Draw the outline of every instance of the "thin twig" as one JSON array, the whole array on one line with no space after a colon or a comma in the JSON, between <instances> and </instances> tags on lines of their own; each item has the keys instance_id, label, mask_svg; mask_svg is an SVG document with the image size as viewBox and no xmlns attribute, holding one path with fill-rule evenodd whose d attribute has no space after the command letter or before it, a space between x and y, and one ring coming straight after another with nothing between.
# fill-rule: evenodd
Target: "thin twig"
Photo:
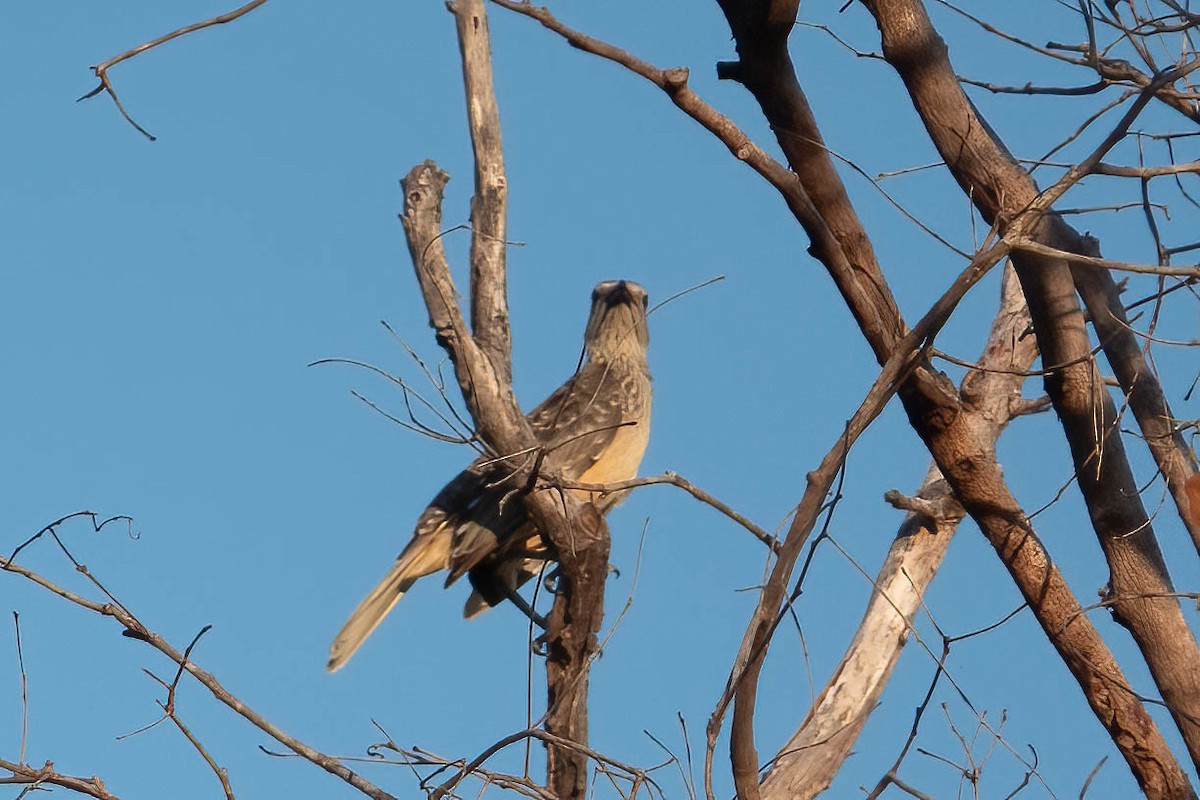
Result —
<instances>
[{"instance_id":1,"label":"thin twig","mask_svg":"<svg viewBox=\"0 0 1200 800\"><path fill-rule=\"evenodd\" d=\"M70 553L59 539L59 545L71 560L111 602L100 603L65 589L30 569L14 562L12 558L0 559L0 570L18 575L79 606L116 621L124 630L125 636L148 644L191 675L211 692L215 698L269 736L295 753L341 779L374 800L396 800L393 796L346 767L337 759L319 751L285 732L231 693L210 673L202 669L160 636L148 628L83 566ZM55 527L66 520L82 516L90 518L97 529L111 520L96 526L96 515L91 512L77 512L45 528L20 547L26 546L47 531L53 535ZM108 798L112 795L91 792L92 796Z\"/></svg>"},{"instance_id":2,"label":"thin twig","mask_svg":"<svg viewBox=\"0 0 1200 800\"><path fill-rule=\"evenodd\" d=\"M239 8L201 22L193 23L151 40L91 67L99 82L95 88L79 98L78 101L89 99L103 91L109 95L121 114L134 128L152 142L157 138L132 118L118 97L108 75L108 70L115 65L174 39L208 27L230 22L243 16L264 4L268 0L253 0Z\"/></svg>"},{"instance_id":3,"label":"thin twig","mask_svg":"<svg viewBox=\"0 0 1200 800\"><path fill-rule=\"evenodd\" d=\"M28 695L27 676L23 659L22 639L19 621L19 613L14 610L13 614L17 655L21 684L22 719L21 730L21 738L19 754L19 762L24 765L28 730Z\"/></svg>"}]
</instances>

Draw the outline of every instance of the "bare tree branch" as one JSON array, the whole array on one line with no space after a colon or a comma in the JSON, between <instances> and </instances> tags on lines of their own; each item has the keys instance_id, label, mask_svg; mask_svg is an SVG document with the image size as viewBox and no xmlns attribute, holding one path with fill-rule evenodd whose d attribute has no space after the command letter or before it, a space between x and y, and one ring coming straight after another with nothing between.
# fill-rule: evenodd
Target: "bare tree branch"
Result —
<instances>
[{"instance_id":1,"label":"bare tree branch","mask_svg":"<svg viewBox=\"0 0 1200 800\"><path fill-rule=\"evenodd\" d=\"M1155 275L1200 278L1200 266L1175 266L1140 264L1103 258L1082 253L1068 251L1047 245L1035 240L1011 237L1007 239L1014 251L1031 253L1068 262L1073 267L1077 266L1099 270L1113 270Z\"/></svg>"},{"instance_id":2,"label":"bare tree branch","mask_svg":"<svg viewBox=\"0 0 1200 800\"><path fill-rule=\"evenodd\" d=\"M521 497L543 536L547 537L557 552L564 579L549 620L547 669L551 698L547 729L552 734L586 745L587 669L603 609L604 580L607 574L608 529L593 507L581 504L570 492L524 492ZM450 356L463 397L484 445L494 454L539 453L539 448L517 404L510 384L503 382L469 331L455 299L456 293L439 235L442 193L448 176L429 161L414 168L402 182L405 195L405 213L402 220L417 276L438 342ZM549 748L551 788L564 797L582 796L587 784L586 758L577 751ZM531 457L516 465L506 465L508 478L516 486L533 487L535 474L544 471L552 482L562 480L544 460ZM575 615L567 617L565 606L569 602Z\"/></svg>"},{"instance_id":3,"label":"bare tree branch","mask_svg":"<svg viewBox=\"0 0 1200 800\"><path fill-rule=\"evenodd\" d=\"M475 188L471 211L472 232L471 253L471 309L473 333L483 353L488 357L502 382L511 384L511 338L506 297L506 261L507 181L503 157L500 121L493 83L489 26L483 3L479 0L453 0L447 4L454 17L461 49L469 128L474 152Z\"/></svg>"},{"instance_id":4,"label":"bare tree branch","mask_svg":"<svg viewBox=\"0 0 1200 800\"><path fill-rule=\"evenodd\" d=\"M511 360L503 253L506 191L494 98L479 95L492 92L491 65L483 0L460 0L450 7L457 19L476 158L476 192L471 205L475 232L472 250L471 287L473 331L468 331L459 306L440 237L441 198L448 177L429 161L415 168L403 181L406 200L403 221L415 269L438 341L450 356L461 392L484 444L496 455L527 453L532 456L519 466L507 465L514 486L534 487L539 471L546 470L552 482L560 479L540 456L540 449L513 395L510 378ZM550 734L586 746L588 671L602 617L609 544L608 529L599 513L567 492L526 492L521 496L542 535L553 545L560 563L560 588L548 619L547 650L548 713L546 727ZM584 797L587 787L587 757L578 748L548 747L548 787L562 798Z\"/></svg>"},{"instance_id":5,"label":"bare tree branch","mask_svg":"<svg viewBox=\"0 0 1200 800\"><path fill-rule=\"evenodd\" d=\"M1116 606L1113 614L1132 632L1196 764L1200 758L1200 673L1193 669L1200 652L1176 600L1144 598L1174 590L1120 442L1115 407L1092 365L1080 363L1046 378L1046 386L1070 443L1080 487L1110 567L1112 590L1117 597L1143 598ZM919 0L866 0L879 25L885 57L898 72L946 164L987 221L999 220L1005 235L1014 230L1058 249L1080 252L1079 235L1059 218L1039 216L1076 179L1090 172L1148 99L1157 80L1142 93L1101 146L1049 190L1040 195L1029 177L1009 155L962 92L946 54L945 45L934 30ZM1069 265L1063 260L1025 252L1013 256L1028 301L1043 357L1051 363L1066 363L1085 355L1090 348ZM1187 796L1186 778L1177 772L1166 777L1173 797ZM1164 791L1164 783L1145 784L1150 775L1134 769L1148 794Z\"/></svg>"},{"instance_id":6,"label":"bare tree branch","mask_svg":"<svg viewBox=\"0 0 1200 800\"><path fill-rule=\"evenodd\" d=\"M1093 626L1075 623L1068 629L1060 623L1079 606L1004 483L994 452L973 435L973 425L954 425L961 408L953 394L938 391L938 381L917 371L909 391L901 393L910 417L966 507L1006 564L1042 627L1078 681L1088 701L1144 786L1163 786L1183 797L1192 792L1186 778ZM874 302L890 294L877 271L860 262L851 262L812 201L808 188L785 178L759 148L741 144L747 140L728 120L710 109L678 81L668 82L665 73L619 49L566 27L545 10L511 0L493 0L499 4L537 20L576 47L621 64L664 89L675 104L715 134L736 155L747 162L776 187L814 242L811 252L826 265L881 361L893 351L896 333L905 329L892 301ZM754 757L744 757L739 791L756 792L750 786ZM784 128L779 141L785 149L797 142L820 140ZM766 74L779 74L780 55L770 59L760 55L749 61L766 66ZM706 791L711 798L711 749L714 738L710 724L710 748L706 756ZM759 3L745 7L749 15L767 13L769 6ZM782 50L778 35L766 42ZM792 93L792 102L804 102L802 95ZM846 240L859 245L853 235ZM737 79L747 82L744 72Z\"/></svg>"},{"instance_id":7,"label":"bare tree branch","mask_svg":"<svg viewBox=\"0 0 1200 800\"><path fill-rule=\"evenodd\" d=\"M730 741L735 786L742 800L756 800L759 796L758 756L754 740L753 723L759 676L771 638L783 614L788 582L797 559L823 505L827 494L851 447L858 437L883 409L894 394L909 383L908 373L924 364L920 348L929 343L968 290L1007 253L1007 248L1001 243L979 254L899 344L853 417L847 423L845 432L827 453L816 470L808 473L806 489L798 505L778 558L760 595L759 603L746 631L725 690L708 725L708 749L706 753L706 792L712 797L711 781L713 748L726 709L735 699Z\"/></svg>"},{"instance_id":8,"label":"bare tree branch","mask_svg":"<svg viewBox=\"0 0 1200 800\"><path fill-rule=\"evenodd\" d=\"M922 501L904 520L874 582L874 588L857 633L799 729L777 754L771 770L762 781L762 795L767 798L809 798L824 790L843 765L891 675L923 598L964 512L947 512L946 505L959 506L948 485L934 464L914 499ZM1001 304L978 370L963 379L964 390L975 402L961 411L978 417L980 428L994 442L1018 409L1023 378L1018 372L1032 364L1038 354L1033 337L1021 337L1029 324L1028 312L1011 268L1005 274ZM986 371L990 366L1010 368L1008 372Z\"/></svg>"},{"instance_id":9,"label":"bare tree branch","mask_svg":"<svg viewBox=\"0 0 1200 800\"><path fill-rule=\"evenodd\" d=\"M39 574L13 561L12 557L0 559L0 570L21 576L74 604L100 615L111 618L121 625L125 636L146 643L191 675L211 692L215 698L263 732L301 757L341 779L374 800L395 800L395 798L345 766L338 760L315 749L285 732L230 692L210 673L202 669L160 636L148 628L129 610L112 596L94 576L87 572L86 567L77 563L60 541L59 545L73 562L110 598L111 602L99 603L61 587ZM109 798L108 794L92 794L96 797Z\"/></svg>"},{"instance_id":10,"label":"bare tree branch","mask_svg":"<svg viewBox=\"0 0 1200 800\"><path fill-rule=\"evenodd\" d=\"M0 785L24 785L29 790L40 788L44 785L56 786L101 800L120 800L117 796L109 792L100 777L83 778L61 774L56 771L52 761L47 760L40 769L21 763L16 763L0 758L0 768L11 772L10 777L0 777Z\"/></svg>"},{"instance_id":11,"label":"bare tree branch","mask_svg":"<svg viewBox=\"0 0 1200 800\"><path fill-rule=\"evenodd\" d=\"M567 482L559 484L546 483L545 486L566 489L576 489L604 494L611 494L642 486L666 484L675 486L683 490L698 500L712 507L750 532L762 543L776 552L781 548L777 538L728 505L676 473L669 471L661 475L636 478L631 480L605 484L594 484Z\"/></svg>"},{"instance_id":12,"label":"bare tree branch","mask_svg":"<svg viewBox=\"0 0 1200 800\"><path fill-rule=\"evenodd\" d=\"M138 131L151 141L155 141L156 137L150 133L132 118L119 99L108 75L108 70L122 62L174 39L208 27L230 22L243 16L263 5L268 0L253 0L234 10L203 21L185 26L151 40L91 67L100 84L78 100L87 100L103 91L109 95L124 118Z\"/></svg>"}]
</instances>

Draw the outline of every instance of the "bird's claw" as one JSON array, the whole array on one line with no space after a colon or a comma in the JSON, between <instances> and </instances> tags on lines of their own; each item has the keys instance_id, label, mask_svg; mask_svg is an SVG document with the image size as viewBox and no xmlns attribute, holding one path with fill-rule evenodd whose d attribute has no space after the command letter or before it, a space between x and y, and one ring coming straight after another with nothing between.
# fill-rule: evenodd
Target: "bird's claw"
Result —
<instances>
[{"instance_id":1,"label":"bird's claw","mask_svg":"<svg viewBox=\"0 0 1200 800\"><path fill-rule=\"evenodd\" d=\"M543 582L543 586L546 591L555 596L558 592L561 574L560 569L557 567L545 575Z\"/></svg>"}]
</instances>

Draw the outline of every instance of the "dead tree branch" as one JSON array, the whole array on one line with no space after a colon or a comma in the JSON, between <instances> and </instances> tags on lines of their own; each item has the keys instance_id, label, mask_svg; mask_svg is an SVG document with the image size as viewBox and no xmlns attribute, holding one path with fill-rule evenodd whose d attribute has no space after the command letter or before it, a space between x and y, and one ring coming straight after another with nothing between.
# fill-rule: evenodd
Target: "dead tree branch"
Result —
<instances>
[{"instance_id":1,"label":"dead tree branch","mask_svg":"<svg viewBox=\"0 0 1200 800\"><path fill-rule=\"evenodd\" d=\"M1061 623L1080 607L1007 487L986 437L974 437L974 424L955 425L962 406L956 392L946 390L936 375L917 368L901 395L909 416L957 494L1009 570L1041 626L1080 685L1091 706L1142 785L1162 787L1158 797L1191 796L1186 777L1094 627L1077 619L1069 629ZM578 48L615 62L664 89L674 104L719 138L740 159L745 161L778 190L813 242L810 251L830 273L880 361L886 361L905 327L872 255L868 260L869 240L852 218L853 209L841 207L844 191L823 192L819 185L810 189L757 148L729 120L704 103L679 80L668 81L669 74L685 77L681 70L662 71L616 47L566 27L546 10L511 0L493 0L498 4L533 18ZM772 75L794 74L779 27L789 15L784 1L782 13L771 4L746 4L745 14L770 16L777 30L762 45L773 53L741 53L743 47L753 48L754 40L737 41L743 62L755 64L767 85L774 85ZM820 140L810 135L800 135L771 119L785 152L798 143ZM845 252L824 219L826 214L847 220ZM757 766L745 757L740 790L757 797L757 787L749 784ZM711 799L711 747L716 738L710 732L710 748L706 756L706 792ZM824 196L831 207L819 212L812 200ZM791 101L807 105L801 94L794 93ZM788 115L812 119L810 110ZM737 77L744 83L751 79L744 73Z\"/></svg>"},{"instance_id":2,"label":"dead tree branch","mask_svg":"<svg viewBox=\"0 0 1200 800\"><path fill-rule=\"evenodd\" d=\"M777 538L730 506L697 486L682 476L669 470L662 475L641 477L630 480L605 484L595 484L568 482L555 484L545 483L545 488L574 489L595 492L599 494L609 494L649 485L672 485L683 490L701 502L715 509L750 532L761 542L775 552L779 552L780 544Z\"/></svg>"},{"instance_id":3,"label":"dead tree branch","mask_svg":"<svg viewBox=\"0 0 1200 800\"><path fill-rule=\"evenodd\" d=\"M851 446L883 409L892 396L910 381L909 374L923 364L922 347L928 345L966 292L993 266L1006 255L1007 248L1000 243L979 254L958 277L952 286L900 342L893 356L887 360L868 394L845 428L845 432L827 453L816 470L808 473L806 489L797 507L777 560L763 589L755 612L747 628L724 692L709 722L705 770L706 790L711 798L712 757L723 717L730 703L734 703L730 740L734 779L738 794L744 800L756 800L759 796L758 756L754 740L753 723L759 676L773 634L783 616L788 584L799 555Z\"/></svg>"},{"instance_id":4,"label":"dead tree branch","mask_svg":"<svg viewBox=\"0 0 1200 800\"><path fill-rule=\"evenodd\" d=\"M11 773L9 777L0 777L0 785L24 785L28 791L46 786L56 786L101 800L120 800L117 796L109 792L100 777L83 778L61 774L56 771L53 762L48 760L42 767L37 768L21 763L10 762L0 757L0 768Z\"/></svg>"},{"instance_id":5,"label":"dead tree branch","mask_svg":"<svg viewBox=\"0 0 1200 800\"><path fill-rule=\"evenodd\" d=\"M110 601L101 603L65 589L39 574L15 562L12 557L0 557L0 570L21 576L72 603L102 616L111 618L121 626L125 637L146 643L196 679L220 702L263 732L299 756L339 778L374 800L396 800L392 796L347 767L337 759L319 751L285 732L230 692L210 673L204 670L160 636L144 625L134 613L116 599L84 565L78 563L59 540L59 545L78 570L84 572ZM107 798L111 795L92 793L94 797Z\"/></svg>"},{"instance_id":6,"label":"dead tree branch","mask_svg":"<svg viewBox=\"0 0 1200 800\"><path fill-rule=\"evenodd\" d=\"M489 26L483 3L472 0L459 0L447 4L455 19L461 53L469 129L474 152L475 189L471 205L471 317L474 336L484 354L488 357L502 382L511 384L511 337L506 296L507 188L499 114L493 82Z\"/></svg>"},{"instance_id":7,"label":"dead tree branch","mask_svg":"<svg viewBox=\"0 0 1200 800\"><path fill-rule=\"evenodd\" d=\"M948 513L943 506L959 504L934 464L914 499L925 501L905 518L875 580L874 589L856 635L799 729L777 754L771 770L762 781L762 795L768 798L809 798L824 790L843 765L869 716L875 708L903 648L926 589L936 573L963 512ZM1021 371L1028 368L1038 356L1034 338L1021 336L1029 324L1028 312L1011 268L1005 272L1001 304L978 369L963 379L963 392L976 401L961 413L977 415L981 429L994 443L1020 407Z\"/></svg>"},{"instance_id":8,"label":"dead tree branch","mask_svg":"<svg viewBox=\"0 0 1200 800\"><path fill-rule=\"evenodd\" d=\"M1151 598L1174 590L1121 442L1115 406L1092 362L1079 362L1046 377L1045 382L1071 448L1079 485L1110 569L1113 596L1132 599L1113 608L1116 619L1131 631L1195 763L1200 763L1200 674L1192 667L1200 658L1200 650L1176 600ZM1171 71L1151 82L1097 149L1046 192L1041 193L963 94L942 42L919 0L868 0L866 4L879 25L884 55L902 79L933 141L956 179L988 223L999 223L1003 235L1027 236L1058 250L1088 253L1081 235L1055 215L1043 216L1050 203L1101 159L1124 133L1162 80L1172 78ZM1076 277L1066 260L1025 251L1014 253L1014 264L1026 295L1043 358L1050 363L1067 363L1085 357L1091 347L1076 293ZM1093 318L1113 312L1102 306L1090 310ZM1127 394L1145 390L1138 383L1124 387ZM1163 415L1165 399L1154 405L1153 413ZM1146 438L1163 438L1156 428ZM1150 371L1148 365L1139 373L1143 380ZM1173 466L1161 464L1164 474Z\"/></svg>"},{"instance_id":9,"label":"dead tree branch","mask_svg":"<svg viewBox=\"0 0 1200 800\"><path fill-rule=\"evenodd\" d=\"M208 27L230 22L244 16L264 4L268 0L253 0L234 10L197 23L190 24L151 40L91 67L99 82L95 88L78 99L82 101L93 97L103 91L109 95L123 117L139 132L152 142L157 138L135 121L125 108L118 96L108 75L109 68L174 39Z\"/></svg>"}]
</instances>

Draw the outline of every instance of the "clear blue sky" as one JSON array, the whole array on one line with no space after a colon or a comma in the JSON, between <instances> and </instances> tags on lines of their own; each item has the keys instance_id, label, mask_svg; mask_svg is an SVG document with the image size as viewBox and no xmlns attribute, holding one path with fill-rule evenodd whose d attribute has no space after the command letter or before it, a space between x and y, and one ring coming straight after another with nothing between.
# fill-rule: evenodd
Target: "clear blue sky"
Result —
<instances>
[{"instance_id":1,"label":"clear blue sky","mask_svg":"<svg viewBox=\"0 0 1200 800\"><path fill-rule=\"evenodd\" d=\"M62 530L77 556L152 628L181 646L211 623L193 657L249 705L322 751L352 757L378 738L373 718L400 743L465 758L525 724L526 624L507 608L468 624L458 617L467 588L430 580L411 593L342 673L322 672L330 637L404 544L423 505L471 456L401 430L350 396L353 388L394 413L403 407L392 386L360 369L305 365L326 356L360 359L419 382L418 370L378 322L385 319L432 363L438 362L397 221L399 177L428 157L451 173L445 224L466 223L471 177L453 22L440 3L273 2L240 21L168 45L111 71L127 108L160 139L151 144L123 122L107 98L73 102L94 85L87 66L180 25L228 9L207 2L15 4L4 12L4 178L0 192L1 548L6 551L52 519L80 509L134 516L136 537L77 524ZM651 319L656 419L643 473L676 470L770 529L780 524L877 372L867 347L784 206L765 184L641 79L573 50L529 21L492 9L496 73L510 183L510 274L518 397L531 408L575 367L590 288L600 279L634 278L657 299L720 274L728 279L668 306ZM649 766L663 756L643 729L683 753L676 712L685 716L696 754L753 602L765 554L748 534L669 487L646 487L614 512L610 621L632 590L640 528L649 520L634 604L593 673L593 746L624 761ZM20 611L29 688L28 761L103 779L122 798L219 796L214 777L173 727L115 740L157 718L159 689L140 669L171 675L172 666L114 626L13 577L0 578L0 611ZM1075 796L1098 760L1110 756L1088 797L1127 797L1134 788L1126 769L1026 612L995 632L956 645L948 667L970 699L1025 757L1036 747L1041 773L1058 797ZM936 160L896 79L882 62L854 58L818 31L804 29L792 37L798 66L831 146L872 174ZM744 90L715 80L713 62L733 57L729 33L715 3L556 2L561 18L663 66L691 66L693 86L774 153L773 141ZM915 489L928 459L898 408L891 408L855 449L833 535L872 574L901 518L880 500L887 488ZM308 763L265 756L255 746L277 746L185 679L178 709L229 773L238 797L357 797ZM964 264L913 227L862 179L846 174L907 319L916 320ZM944 630L957 634L995 622L1020 603L1008 576L972 525L963 526L929 595L929 608ZM818 688L856 627L870 585L840 553L824 548L797 609ZM934 669L932 658L911 646L831 796L852 797L891 766ZM1021 419L1000 448L1008 477L1028 510L1049 501L1071 470L1054 418ZM762 685L758 736L764 758L796 727L811 700L803 653L791 631L780 634ZM1015 153L1040 156L1098 102L975 97ZM998 82L1089 82L1064 68L1034 74L1028 58L936 8L961 73ZM1037 526L1085 604L1107 577L1092 534L1072 492L1038 521ZM922 220L968 250L972 234L966 200L943 174L931 170L886 184ZM968 359L982 344L998 290L995 275L969 297L939 344ZM0 755L15 759L20 745L20 692L13 635L0 632ZM994 20L1037 40L1082 38L1061 6L1027 0ZM1137 210L1098 218L1106 253L1152 262ZM806 2L803 19L830 23L862 49L876 49L876 33L863 9ZM1169 510L1158 529L1181 589L1197 587L1195 555ZM955 770L914 752L901 775L935 796L955 796ZM983 772L983 796L1001 797L1019 784L1024 767L999 747ZM925 718L919 746L960 762L963 755L938 707ZM86 587L46 542L21 560L67 586ZM413 796L416 784L407 768L374 766L366 774L399 796ZM960 730L975 732L975 713L945 683L936 698ZM1195 364L1162 352L1178 400ZM1120 653L1129 655L1128 639L1099 612L1092 614ZM459 276L465 276L466 233L448 235ZM1139 691L1154 694L1144 670L1126 665ZM722 742L718 789L731 793ZM685 796L673 773L661 773L670 796ZM494 765L519 770L519 747ZM1099 181L1079 201L1110 196ZM1021 796L1050 796L1037 784Z\"/></svg>"}]
</instances>

